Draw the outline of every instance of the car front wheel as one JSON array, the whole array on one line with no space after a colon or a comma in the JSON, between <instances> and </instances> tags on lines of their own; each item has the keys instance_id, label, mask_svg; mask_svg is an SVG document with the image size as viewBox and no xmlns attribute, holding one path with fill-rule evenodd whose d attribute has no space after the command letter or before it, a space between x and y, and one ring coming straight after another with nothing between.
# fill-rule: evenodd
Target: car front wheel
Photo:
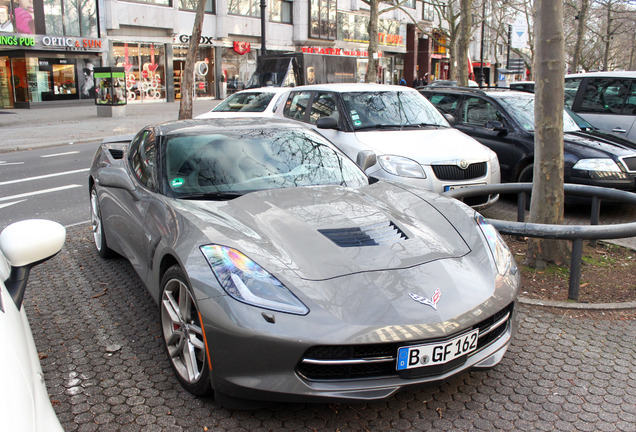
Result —
<instances>
[{"instance_id":1,"label":"car front wheel","mask_svg":"<svg viewBox=\"0 0 636 432\"><path fill-rule=\"evenodd\" d=\"M107 246L99 203L97 193L94 186L91 190L90 202L91 208L91 230L93 233L94 242L97 250L100 257L104 258L108 258L114 255L114 252Z\"/></svg>"},{"instance_id":2,"label":"car front wheel","mask_svg":"<svg viewBox=\"0 0 636 432\"><path fill-rule=\"evenodd\" d=\"M179 266L175 265L166 271L162 279L161 285L162 289L160 311L162 332L166 350L173 369L182 386L190 392L198 396L208 395L211 391L210 370L201 320L184 272Z\"/></svg>"}]
</instances>

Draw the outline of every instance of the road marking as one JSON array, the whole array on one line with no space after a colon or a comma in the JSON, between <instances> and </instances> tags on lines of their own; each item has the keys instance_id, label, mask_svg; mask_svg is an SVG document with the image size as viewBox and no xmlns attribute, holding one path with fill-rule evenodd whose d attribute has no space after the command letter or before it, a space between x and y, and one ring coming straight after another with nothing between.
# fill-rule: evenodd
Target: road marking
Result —
<instances>
[{"instance_id":1,"label":"road marking","mask_svg":"<svg viewBox=\"0 0 636 432\"><path fill-rule=\"evenodd\" d=\"M70 185L54 188L36 191L22 194L5 197L0 198L0 201L7 201L27 197L49 193L70 189L75 188L81 187L81 185L72 184Z\"/></svg>"},{"instance_id":2,"label":"road marking","mask_svg":"<svg viewBox=\"0 0 636 432\"><path fill-rule=\"evenodd\" d=\"M16 165L20 165L25 163L23 162L12 162L0 161L0 166Z\"/></svg>"},{"instance_id":3,"label":"road marking","mask_svg":"<svg viewBox=\"0 0 636 432\"><path fill-rule=\"evenodd\" d=\"M85 169L82 169L64 172L50 174L32 177L2 182L0 182L0 186L9 184L13 184L23 182L36 180L53 177L59 176L79 173L89 171L89 167Z\"/></svg>"},{"instance_id":4,"label":"road marking","mask_svg":"<svg viewBox=\"0 0 636 432\"><path fill-rule=\"evenodd\" d=\"M80 151L72 151L68 152L54 154L46 155L39 156L42 158L45 158L61 156L80 153L78 152Z\"/></svg>"},{"instance_id":5,"label":"road marking","mask_svg":"<svg viewBox=\"0 0 636 432\"><path fill-rule=\"evenodd\" d=\"M10 203L0 204L0 209L11 206L12 205L20 203L25 201L27 200L21 200Z\"/></svg>"}]
</instances>

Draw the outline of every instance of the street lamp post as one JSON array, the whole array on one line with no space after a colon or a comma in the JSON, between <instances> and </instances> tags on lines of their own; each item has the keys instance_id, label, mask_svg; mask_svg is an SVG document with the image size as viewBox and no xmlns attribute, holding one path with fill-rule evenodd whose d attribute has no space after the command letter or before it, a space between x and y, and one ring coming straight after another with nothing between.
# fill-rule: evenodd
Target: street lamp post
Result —
<instances>
[{"instance_id":1,"label":"street lamp post","mask_svg":"<svg viewBox=\"0 0 636 432\"><path fill-rule=\"evenodd\" d=\"M261 18L261 55L266 55L266 14L267 0L260 0Z\"/></svg>"}]
</instances>

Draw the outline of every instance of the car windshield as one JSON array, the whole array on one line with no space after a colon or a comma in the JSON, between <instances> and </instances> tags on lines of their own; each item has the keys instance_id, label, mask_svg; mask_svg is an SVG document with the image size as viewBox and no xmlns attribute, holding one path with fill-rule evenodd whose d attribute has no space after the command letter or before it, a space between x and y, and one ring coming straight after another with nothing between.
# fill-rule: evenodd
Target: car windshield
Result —
<instances>
[{"instance_id":1,"label":"car windshield","mask_svg":"<svg viewBox=\"0 0 636 432\"><path fill-rule=\"evenodd\" d=\"M535 128L534 117L534 97L513 96L499 97L498 99L507 110L512 117L529 132L534 132ZM564 109L563 118L563 128L564 132L574 132L582 130L577 125L577 124Z\"/></svg>"},{"instance_id":2,"label":"car windshield","mask_svg":"<svg viewBox=\"0 0 636 432\"><path fill-rule=\"evenodd\" d=\"M265 110L275 94L271 92L241 92L231 95L211 111L216 112L235 112L239 111L244 112L263 112Z\"/></svg>"},{"instance_id":3,"label":"car windshield","mask_svg":"<svg viewBox=\"0 0 636 432\"><path fill-rule=\"evenodd\" d=\"M227 130L212 134L186 134L169 136L165 143L165 187L173 197L200 199L229 199L245 193L269 189L316 185L338 185L358 187L368 184L368 178L352 161L331 147L318 136L309 132L283 128L271 129L250 129Z\"/></svg>"},{"instance_id":4,"label":"car windshield","mask_svg":"<svg viewBox=\"0 0 636 432\"><path fill-rule=\"evenodd\" d=\"M392 127L424 127L428 126L449 127L448 122L433 106L429 101L416 91L375 91L373 92L359 92L341 93L349 117L356 130Z\"/></svg>"}]
</instances>

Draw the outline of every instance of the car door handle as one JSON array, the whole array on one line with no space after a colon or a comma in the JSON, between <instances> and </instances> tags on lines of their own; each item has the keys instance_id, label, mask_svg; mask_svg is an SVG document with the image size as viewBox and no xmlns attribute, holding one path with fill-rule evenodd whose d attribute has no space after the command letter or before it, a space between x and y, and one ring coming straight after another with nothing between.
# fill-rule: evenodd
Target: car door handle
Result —
<instances>
[{"instance_id":1,"label":"car door handle","mask_svg":"<svg viewBox=\"0 0 636 432\"><path fill-rule=\"evenodd\" d=\"M619 127L612 129L612 132L617 133L624 133L628 132L624 129Z\"/></svg>"}]
</instances>

